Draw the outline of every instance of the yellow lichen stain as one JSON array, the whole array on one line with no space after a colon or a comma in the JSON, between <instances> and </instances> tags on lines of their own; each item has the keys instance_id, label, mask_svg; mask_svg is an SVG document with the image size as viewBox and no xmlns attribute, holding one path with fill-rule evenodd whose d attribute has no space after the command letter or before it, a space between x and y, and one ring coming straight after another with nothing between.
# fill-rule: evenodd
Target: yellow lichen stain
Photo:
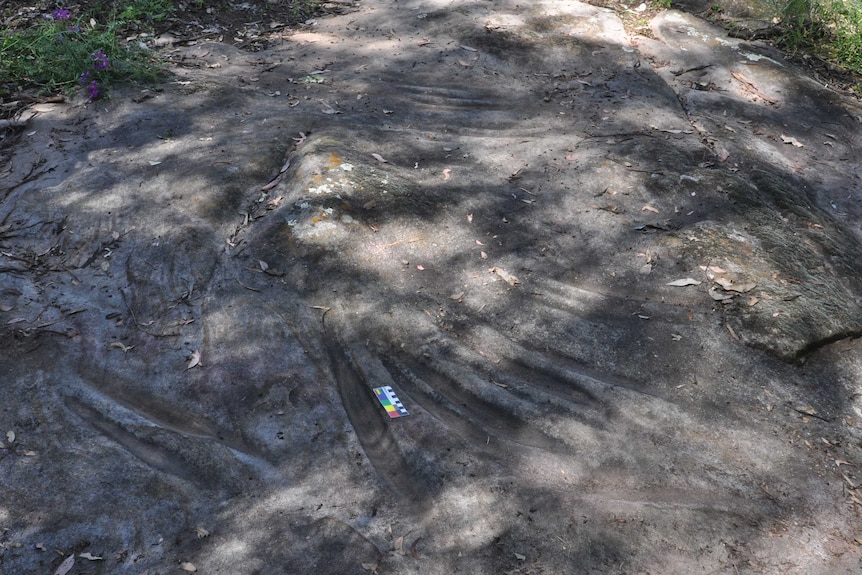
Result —
<instances>
[{"instance_id":1,"label":"yellow lichen stain","mask_svg":"<svg viewBox=\"0 0 862 575\"><path fill-rule=\"evenodd\" d=\"M323 182L323 178L321 174L316 174L316 173L312 175L311 179L311 183L315 184L319 184Z\"/></svg>"},{"instance_id":2,"label":"yellow lichen stain","mask_svg":"<svg viewBox=\"0 0 862 575\"><path fill-rule=\"evenodd\" d=\"M340 166L342 162L340 157L337 152L332 152L327 159L327 165L330 169L334 169Z\"/></svg>"}]
</instances>

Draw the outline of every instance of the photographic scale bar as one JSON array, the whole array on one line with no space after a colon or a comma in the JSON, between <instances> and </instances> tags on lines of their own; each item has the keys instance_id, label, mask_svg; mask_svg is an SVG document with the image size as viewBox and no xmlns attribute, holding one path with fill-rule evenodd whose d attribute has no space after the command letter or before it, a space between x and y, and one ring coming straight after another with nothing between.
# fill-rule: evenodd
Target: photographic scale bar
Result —
<instances>
[{"instance_id":1,"label":"photographic scale bar","mask_svg":"<svg viewBox=\"0 0 862 575\"><path fill-rule=\"evenodd\" d=\"M405 408L391 387L392 386L385 386L372 389L379 401L386 411L390 418L396 418L410 414Z\"/></svg>"}]
</instances>

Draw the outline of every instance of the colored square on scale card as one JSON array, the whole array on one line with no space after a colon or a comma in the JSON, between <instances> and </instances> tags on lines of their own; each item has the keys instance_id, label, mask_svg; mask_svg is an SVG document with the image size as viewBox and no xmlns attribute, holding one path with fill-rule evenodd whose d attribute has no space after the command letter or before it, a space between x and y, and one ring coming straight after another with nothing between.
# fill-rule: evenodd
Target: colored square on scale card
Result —
<instances>
[{"instance_id":1,"label":"colored square on scale card","mask_svg":"<svg viewBox=\"0 0 862 575\"><path fill-rule=\"evenodd\" d=\"M401 402L390 386L385 386L372 389L379 401L386 411L390 418L395 418L408 415L410 413L406 410Z\"/></svg>"}]
</instances>

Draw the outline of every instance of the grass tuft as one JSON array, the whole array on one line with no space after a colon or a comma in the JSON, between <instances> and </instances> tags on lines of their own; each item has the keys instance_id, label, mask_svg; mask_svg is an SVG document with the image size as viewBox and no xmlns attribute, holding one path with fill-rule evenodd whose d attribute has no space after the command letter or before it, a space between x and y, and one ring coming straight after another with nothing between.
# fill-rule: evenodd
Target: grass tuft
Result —
<instances>
[{"instance_id":1,"label":"grass tuft","mask_svg":"<svg viewBox=\"0 0 862 575\"><path fill-rule=\"evenodd\" d=\"M0 76L9 90L33 89L42 94L69 92L80 86L86 89L91 100L103 96L107 87L116 82L132 80L152 81L158 76L158 60L152 52L140 46L120 42L117 32L125 21L114 20L101 25L93 18L73 14L67 9L56 9L41 16L37 22L23 29L0 31Z\"/></svg>"},{"instance_id":2,"label":"grass tuft","mask_svg":"<svg viewBox=\"0 0 862 575\"><path fill-rule=\"evenodd\" d=\"M781 10L781 37L786 48L792 51L813 53L832 63L858 74L862 73L862 0L788 0Z\"/></svg>"},{"instance_id":3,"label":"grass tuft","mask_svg":"<svg viewBox=\"0 0 862 575\"><path fill-rule=\"evenodd\" d=\"M36 6L18 7L0 1L0 21L5 21L6 29L0 28L0 94L29 90L44 94L67 93L82 87L91 99L101 98L112 84L125 81L154 81L160 76L161 66L157 51L149 49L135 37L151 36L155 29L169 20L175 24L190 16L186 11L199 12L203 10L215 16L228 15L237 8L227 1L186 0L183 4L171 0L84 0L74 4L75 8L63 8L63 1L53 10L47 0L33 0L36 5L46 7L35 17ZM262 14L277 13L290 24L302 22L317 13L323 4L320 0L269 0L262 5Z\"/></svg>"}]
</instances>

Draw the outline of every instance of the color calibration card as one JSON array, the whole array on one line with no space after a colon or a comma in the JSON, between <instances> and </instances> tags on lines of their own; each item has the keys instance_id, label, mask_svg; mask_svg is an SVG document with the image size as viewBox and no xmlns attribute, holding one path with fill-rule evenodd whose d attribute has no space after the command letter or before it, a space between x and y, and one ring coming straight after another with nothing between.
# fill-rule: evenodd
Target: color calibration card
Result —
<instances>
[{"instance_id":1,"label":"color calibration card","mask_svg":"<svg viewBox=\"0 0 862 575\"><path fill-rule=\"evenodd\" d=\"M410 415L390 386L385 386L372 389L376 396L386 411L390 418L395 418L408 415Z\"/></svg>"}]
</instances>

